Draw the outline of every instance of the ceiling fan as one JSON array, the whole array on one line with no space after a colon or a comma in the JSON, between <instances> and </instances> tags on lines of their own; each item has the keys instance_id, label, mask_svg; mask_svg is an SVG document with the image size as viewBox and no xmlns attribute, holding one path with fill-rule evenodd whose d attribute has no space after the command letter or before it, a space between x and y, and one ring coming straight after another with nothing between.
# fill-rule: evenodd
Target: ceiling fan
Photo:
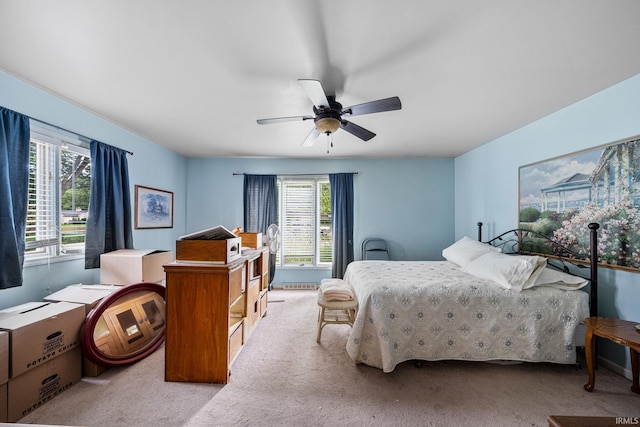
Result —
<instances>
[{"instance_id":1,"label":"ceiling fan","mask_svg":"<svg viewBox=\"0 0 640 427\"><path fill-rule=\"evenodd\" d=\"M259 125L293 121L303 121L313 119L315 125L301 145L307 147L312 146L321 134L325 134L329 137L340 128L365 141L372 139L376 134L358 125L346 120L343 116L354 116L401 109L401 101L397 96L364 103L344 108L331 94L327 96L319 80L299 79L299 83L307 93L314 105L313 109L314 115L298 116L263 119L256 120Z\"/></svg>"}]
</instances>

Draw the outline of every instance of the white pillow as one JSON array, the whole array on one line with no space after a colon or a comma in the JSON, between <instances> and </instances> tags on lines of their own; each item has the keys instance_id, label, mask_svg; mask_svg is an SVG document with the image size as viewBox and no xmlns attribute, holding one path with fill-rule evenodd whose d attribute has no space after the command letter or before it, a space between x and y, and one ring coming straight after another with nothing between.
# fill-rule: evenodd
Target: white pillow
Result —
<instances>
[{"instance_id":1,"label":"white pillow","mask_svg":"<svg viewBox=\"0 0 640 427\"><path fill-rule=\"evenodd\" d=\"M547 259L539 256L530 256L508 255L500 253L486 253L473 261L463 268L464 271L477 277L494 281L501 286L510 289L520 291L526 286L531 287L543 270L546 265Z\"/></svg>"},{"instance_id":2,"label":"white pillow","mask_svg":"<svg viewBox=\"0 0 640 427\"><path fill-rule=\"evenodd\" d=\"M542 269L541 273L529 287L540 286L551 286L559 289L568 290L577 290L586 286L589 282L589 280L557 270L553 268L549 267Z\"/></svg>"},{"instance_id":3,"label":"white pillow","mask_svg":"<svg viewBox=\"0 0 640 427\"><path fill-rule=\"evenodd\" d=\"M489 244L483 243L465 236L464 237L442 251L442 256L447 260L455 263L462 267L465 266L482 255L489 253L501 252L500 248L494 247Z\"/></svg>"}]
</instances>

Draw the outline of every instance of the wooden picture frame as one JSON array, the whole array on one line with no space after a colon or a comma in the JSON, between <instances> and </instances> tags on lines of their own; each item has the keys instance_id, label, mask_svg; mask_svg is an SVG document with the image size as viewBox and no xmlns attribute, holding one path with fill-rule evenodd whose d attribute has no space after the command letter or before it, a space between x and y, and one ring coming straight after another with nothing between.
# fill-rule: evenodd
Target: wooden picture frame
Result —
<instances>
[{"instance_id":1,"label":"wooden picture frame","mask_svg":"<svg viewBox=\"0 0 640 427\"><path fill-rule=\"evenodd\" d=\"M174 206L173 192L161 190L143 186L135 185L135 229L173 228L173 204Z\"/></svg>"},{"instance_id":2,"label":"wooden picture frame","mask_svg":"<svg viewBox=\"0 0 640 427\"><path fill-rule=\"evenodd\" d=\"M605 267L640 272L640 175L640 135L627 139L524 166L519 167L519 227L537 232L552 239L565 247L578 247L588 251L589 241L587 224L593 222L600 224L598 242L599 263Z\"/></svg>"}]
</instances>

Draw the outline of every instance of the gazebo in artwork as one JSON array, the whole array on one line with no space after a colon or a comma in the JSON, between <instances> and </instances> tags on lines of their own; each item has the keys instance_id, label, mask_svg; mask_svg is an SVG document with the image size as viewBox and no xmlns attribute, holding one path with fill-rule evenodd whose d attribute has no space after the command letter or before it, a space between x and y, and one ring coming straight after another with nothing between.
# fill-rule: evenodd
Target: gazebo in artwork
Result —
<instances>
[{"instance_id":1,"label":"gazebo in artwork","mask_svg":"<svg viewBox=\"0 0 640 427\"><path fill-rule=\"evenodd\" d=\"M540 189L541 195L541 211L554 210L559 213L564 212L567 208L567 201L575 199L568 197L570 194L583 189L587 192L586 201L590 201L592 197L592 189L593 185L588 174L576 173L568 178L560 181L548 187ZM555 206L555 210L550 208Z\"/></svg>"}]
</instances>

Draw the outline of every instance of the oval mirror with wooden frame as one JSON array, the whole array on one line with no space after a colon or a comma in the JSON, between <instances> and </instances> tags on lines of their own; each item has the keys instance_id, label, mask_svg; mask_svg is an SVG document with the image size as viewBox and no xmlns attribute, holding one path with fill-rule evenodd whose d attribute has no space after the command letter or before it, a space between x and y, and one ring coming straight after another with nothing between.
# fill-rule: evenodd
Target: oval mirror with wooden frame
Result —
<instances>
[{"instance_id":1,"label":"oval mirror with wooden frame","mask_svg":"<svg viewBox=\"0 0 640 427\"><path fill-rule=\"evenodd\" d=\"M81 332L81 345L85 355L90 360L100 365L109 367L125 365L139 361L152 353L164 342L165 334L165 287L159 284L143 282L126 286L101 300L97 306L89 312Z\"/></svg>"}]
</instances>

